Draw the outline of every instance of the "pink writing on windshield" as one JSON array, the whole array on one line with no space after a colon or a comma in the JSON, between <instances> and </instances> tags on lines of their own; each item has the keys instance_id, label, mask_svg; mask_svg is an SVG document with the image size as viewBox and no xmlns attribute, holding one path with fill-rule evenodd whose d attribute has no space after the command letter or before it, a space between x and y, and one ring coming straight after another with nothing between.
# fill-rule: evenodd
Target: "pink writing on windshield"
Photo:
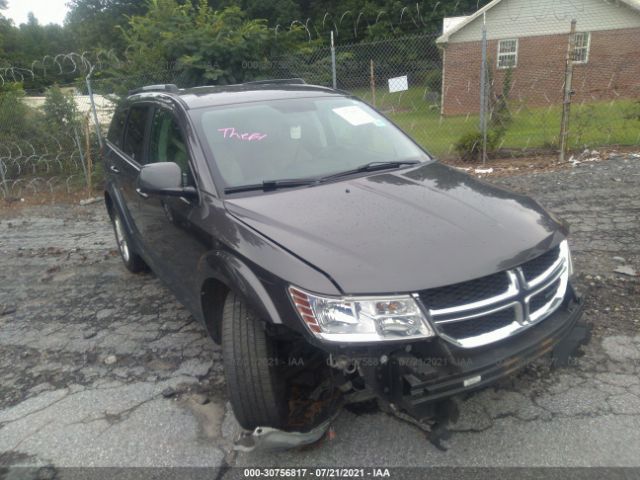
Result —
<instances>
[{"instance_id":1,"label":"pink writing on windshield","mask_svg":"<svg viewBox=\"0 0 640 480\"><path fill-rule=\"evenodd\" d=\"M268 134L258 133L257 132L251 133L238 133L234 127L227 127L218 129L219 132L222 132L224 138L235 139L245 141L260 141L266 138Z\"/></svg>"}]
</instances>

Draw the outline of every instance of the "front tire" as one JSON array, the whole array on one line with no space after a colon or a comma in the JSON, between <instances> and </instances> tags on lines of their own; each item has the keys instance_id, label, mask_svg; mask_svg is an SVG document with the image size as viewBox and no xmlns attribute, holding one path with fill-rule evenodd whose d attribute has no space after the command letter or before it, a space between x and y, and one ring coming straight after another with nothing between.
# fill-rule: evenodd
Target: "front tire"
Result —
<instances>
[{"instance_id":1,"label":"front tire","mask_svg":"<svg viewBox=\"0 0 640 480\"><path fill-rule=\"evenodd\" d=\"M130 241L123 222L118 212L114 212L111 218L120 255L125 266L130 272L135 273L143 272L147 270L147 266L142 258L133 251Z\"/></svg>"},{"instance_id":2,"label":"front tire","mask_svg":"<svg viewBox=\"0 0 640 480\"><path fill-rule=\"evenodd\" d=\"M266 332L263 324L235 293L231 292L227 295L224 306L222 330L222 343L225 375L228 391L235 416L241 426L249 431L259 426L282 428L287 424L288 407L287 384L279 364L276 343Z\"/></svg>"}]
</instances>

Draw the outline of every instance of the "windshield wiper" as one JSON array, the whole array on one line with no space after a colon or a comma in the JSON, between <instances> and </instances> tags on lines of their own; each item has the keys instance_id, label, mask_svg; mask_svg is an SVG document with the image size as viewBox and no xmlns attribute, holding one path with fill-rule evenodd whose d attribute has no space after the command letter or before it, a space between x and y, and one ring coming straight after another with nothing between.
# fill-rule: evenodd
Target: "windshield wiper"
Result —
<instances>
[{"instance_id":1,"label":"windshield wiper","mask_svg":"<svg viewBox=\"0 0 640 480\"><path fill-rule=\"evenodd\" d=\"M372 162L353 169L326 176L319 179L320 182L324 182L333 180L360 173L371 172L399 168L409 165L416 165L422 163L414 160L407 160L405 161L379 162Z\"/></svg>"},{"instance_id":2,"label":"windshield wiper","mask_svg":"<svg viewBox=\"0 0 640 480\"><path fill-rule=\"evenodd\" d=\"M289 180L276 180L264 181L258 184L244 185L225 188L225 193L229 194L254 191L274 191L279 189L290 188L313 185L318 183L318 179L293 179Z\"/></svg>"}]
</instances>

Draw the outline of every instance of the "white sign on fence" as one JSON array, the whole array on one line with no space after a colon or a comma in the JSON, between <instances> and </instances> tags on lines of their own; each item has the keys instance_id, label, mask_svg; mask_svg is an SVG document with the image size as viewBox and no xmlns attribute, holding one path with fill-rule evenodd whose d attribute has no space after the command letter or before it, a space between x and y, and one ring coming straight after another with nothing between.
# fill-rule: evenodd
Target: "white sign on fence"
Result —
<instances>
[{"instance_id":1,"label":"white sign on fence","mask_svg":"<svg viewBox=\"0 0 640 480\"><path fill-rule=\"evenodd\" d=\"M389 88L389 92L392 93L403 91L408 91L408 78L405 74L405 76L397 77L388 79Z\"/></svg>"}]
</instances>

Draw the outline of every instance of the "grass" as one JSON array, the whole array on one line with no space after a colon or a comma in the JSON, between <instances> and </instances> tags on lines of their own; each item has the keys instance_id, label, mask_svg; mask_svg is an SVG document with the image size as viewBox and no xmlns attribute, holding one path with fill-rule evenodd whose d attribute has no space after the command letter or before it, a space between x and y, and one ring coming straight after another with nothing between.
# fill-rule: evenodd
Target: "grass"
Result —
<instances>
[{"instance_id":1,"label":"grass","mask_svg":"<svg viewBox=\"0 0 640 480\"><path fill-rule=\"evenodd\" d=\"M479 123L479 115L441 117L439 105L434 101L425 100L425 90L417 88L413 88L405 92L391 94L379 89L376 95L376 106L433 154L442 158L455 156L455 144L463 135L476 129ZM570 127L569 148L574 149L594 148L605 146L629 146L640 145L640 120L630 118L635 111L636 117L640 112L640 103L634 100L615 100L576 104L572 106ZM523 151L556 150L558 145L562 110L561 105L539 108L530 108L524 105L510 104L513 120L500 146L501 149ZM368 89L353 92L364 100L371 103L372 95Z\"/></svg>"}]
</instances>

